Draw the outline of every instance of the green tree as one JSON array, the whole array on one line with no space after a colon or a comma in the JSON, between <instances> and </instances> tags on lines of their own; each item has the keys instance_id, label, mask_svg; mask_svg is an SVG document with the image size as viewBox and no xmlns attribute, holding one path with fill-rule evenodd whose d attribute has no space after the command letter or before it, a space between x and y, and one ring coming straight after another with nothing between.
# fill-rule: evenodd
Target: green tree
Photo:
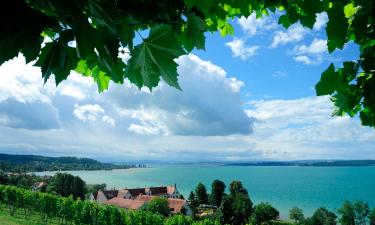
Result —
<instances>
[{"instance_id":1,"label":"green tree","mask_svg":"<svg viewBox=\"0 0 375 225\"><path fill-rule=\"evenodd\" d=\"M169 207L168 202L166 198L156 197L147 203L146 208L146 210L155 213L157 213L164 216L168 216L171 214L171 210Z\"/></svg>"},{"instance_id":2,"label":"green tree","mask_svg":"<svg viewBox=\"0 0 375 225\"><path fill-rule=\"evenodd\" d=\"M301 209L297 207L293 207L293 208L289 210L289 219L293 220L295 223L296 224L301 224L303 223L305 218L304 219L304 215L302 209Z\"/></svg>"},{"instance_id":3,"label":"green tree","mask_svg":"<svg viewBox=\"0 0 375 225\"><path fill-rule=\"evenodd\" d=\"M312 216L313 217L308 218L307 223L309 225L336 225L336 220L337 216L332 212L323 207L321 207L317 209Z\"/></svg>"},{"instance_id":4,"label":"green tree","mask_svg":"<svg viewBox=\"0 0 375 225\"><path fill-rule=\"evenodd\" d=\"M370 225L375 225L375 208L373 208L370 213L369 216L369 221Z\"/></svg>"},{"instance_id":5,"label":"green tree","mask_svg":"<svg viewBox=\"0 0 375 225\"><path fill-rule=\"evenodd\" d=\"M368 204L362 201L358 201L354 202L354 211L355 215L356 225L366 225L367 223L367 219L370 212L370 209Z\"/></svg>"},{"instance_id":6,"label":"green tree","mask_svg":"<svg viewBox=\"0 0 375 225\"><path fill-rule=\"evenodd\" d=\"M338 213L342 216L339 219L340 224L343 225L356 225L355 220L355 216L354 207L352 203L346 200L345 200L341 208L338 209Z\"/></svg>"},{"instance_id":7,"label":"green tree","mask_svg":"<svg viewBox=\"0 0 375 225\"><path fill-rule=\"evenodd\" d=\"M219 215L221 224L229 224L232 222L234 214L233 209L233 200L231 195L229 195L224 197L220 206L218 210Z\"/></svg>"},{"instance_id":8,"label":"green tree","mask_svg":"<svg viewBox=\"0 0 375 225\"><path fill-rule=\"evenodd\" d=\"M71 195L75 198L79 198L84 199L84 196L86 187L85 183L80 177L65 173L56 173L51 179L48 186L47 191L50 192L56 193L64 197L69 197L67 196Z\"/></svg>"},{"instance_id":9,"label":"green tree","mask_svg":"<svg viewBox=\"0 0 375 225\"><path fill-rule=\"evenodd\" d=\"M199 203L194 192L192 191L191 191L189 196L188 199L190 209L192 212L192 216L194 220L195 218L195 216L197 212L197 208L199 207Z\"/></svg>"},{"instance_id":10,"label":"green tree","mask_svg":"<svg viewBox=\"0 0 375 225\"><path fill-rule=\"evenodd\" d=\"M250 199L247 190L245 189L240 181L233 181L230 185L230 194L224 197L220 206L218 212L220 219L223 224L246 224L251 216L252 212L252 208L253 204Z\"/></svg>"},{"instance_id":11,"label":"green tree","mask_svg":"<svg viewBox=\"0 0 375 225\"><path fill-rule=\"evenodd\" d=\"M252 215L252 221L254 221L254 224L259 225L266 224L270 224L270 221L275 220L279 217L279 213L278 210L268 203L265 203L263 202L255 206Z\"/></svg>"},{"instance_id":12,"label":"green tree","mask_svg":"<svg viewBox=\"0 0 375 225\"><path fill-rule=\"evenodd\" d=\"M248 195L249 194L240 193L236 195L235 194L233 201L233 217L234 215L233 222L235 224L246 224L251 216L252 212L252 205L253 205Z\"/></svg>"},{"instance_id":13,"label":"green tree","mask_svg":"<svg viewBox=\"0 0 375 225\"><path fill-rule=\"evenodd\" d=\"M230 184L230 194L233 195L240 194L238 193L248 194L247 190L244 188L241 181L232 181Z\"/></svg>"},{"instance_id":14,"label":"green tree","mask_svg":"<svg viewBox=\"0 0 375 225\"><path fill-rule=\"evenodd\" d=\"M222 201L222 199L225 195L225 190L226 186L224 182L216 179L216 180L213 181L211 186L210 203L219 207Z\"/></svg>"},{"instance_id":15,"label":"green tree","mask_svg":"<svg viewBox=\"0 0 375 225\"><path fill-rule=\"evenodd\" d=\"M278 22L286 28L296 23L300 23L305 27L312 29L319 13L326 12L329 17L326 28L328 52L332 53L336 49L343 49L346 43L353 42L359 45L359 56L358 60L343 62L342 68L337 68L332 64L324 71L316 88L317 95L329 95L337 108L334 112L335 115L359 115L363 125L375 127L375 55L375 23L373 17L375 5L374 1L353 0L347 1L328 0L290 1L265 1L258 0L250 1L236 0L232 1L218 0L197 1L193 0L169 1L170 0L122 1L103 0L99 1L81 1L71 0L59 1L41 0L37 1L25 0L14 0L2 7L10 16L6 18L7 23L3 24L0 39L0 65L6 61L15 57L21 52L28 63L36 59L35 66L41 67L42 76L46 82L54 73L56 85L66 79L72 70L92 78L97 84L100 92L108 88L110 81L122 84L125 78L140 88L145 86L151 89L157 86L162 78L169 85L179 88L178 82L177 65L174 59L193 50L205 48L205 32L218 32L223 36L234 33L234 29L228 21L233 18L246 17L253 13L260 17L282 11ZM125 63L119 53L130 53L130 59ZM139 31L149 31L148 37L143 37ZM142 40L134 46L134 38ZM69 45L73 40L76 45Z\"/></svg>"},{"instance_id":16,"label":"green tree","mask_svg":"<svg viewBox=\"0 0 375 225\"><path fill-rule=\"evenodd\" d=\"M208 204L208 196L206 188L204 184L202 183L198 183L198 184L195 189L195 193L197 200L199 204Z\"/></svg>"}]
</instances>

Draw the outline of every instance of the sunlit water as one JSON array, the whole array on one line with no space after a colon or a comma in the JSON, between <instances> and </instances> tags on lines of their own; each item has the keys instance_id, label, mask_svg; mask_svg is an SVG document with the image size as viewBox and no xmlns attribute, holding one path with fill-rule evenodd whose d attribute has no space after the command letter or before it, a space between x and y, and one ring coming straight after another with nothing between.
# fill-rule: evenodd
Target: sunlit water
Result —
<instances>
[{"instance_id":1,"label":"sunlit water","mask_svg":"<svg viewBox=\"0 0 375 225\"><path fill-rule=\"evenodd\" d=\"M363 200L369 203L371 207L375 207L375 167L263 167L243 166L181 165L177 166L162 166L151 168L132 169L107 171L68 171L68 172L81 177L88 183L106 183L111 188L138 187L177 184L178 189L187 197L189 192L194 189L198 182L203 182L209 190L212 180L219 179L224 181L228 187L231 180L241 180L248 190L251 198L254 203L258 203L262 201L271 203L281 212L281 216L285 218L288 214L288 210L293 206L297 206L303 209L306 215L310 215L318 206L325 206L332 210L336 210L342 203L344 199L353 200ZM52 174L55 172L43 172L38 174L42 175L47 174Z\"/></svg>"}]
</instances>

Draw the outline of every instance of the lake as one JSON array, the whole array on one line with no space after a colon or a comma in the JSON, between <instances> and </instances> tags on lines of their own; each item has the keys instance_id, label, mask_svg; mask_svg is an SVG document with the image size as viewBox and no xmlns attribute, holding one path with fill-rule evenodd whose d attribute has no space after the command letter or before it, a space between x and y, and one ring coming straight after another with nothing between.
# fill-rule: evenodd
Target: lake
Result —
<instances>
[{"instance_id":1,"label":"lake","mask_svg":"<svg viewBox=\"0 0 375 225\"><path fill-rule=\"evenodd\" d=\"M363 200L369 203L371 207L375 207L375 167L304 167L232 166L206 165L169 165L167 166L158 166L151 168L146 168L106 171L66 171L72 174L79 176L88 183L106 183L109 188L139 187L176 184L180 192L187 198L191 190L193 190L198 182L204 182L209 192L211 182L215 179L219 179L224 181L229 186L230 181L235 180L240 180L248 190L253 203L268 202L275 206L280 212L283 218L287 217L288 211L292 206L298 206L304 210L305 215L311 215L314 210L320 206L325 206L331 210L335 210L340 207L344 199L353 200ZM55 172L42 172L36 174L41 175L47 174L50 175Z\"/></svg>"}]
</instances>

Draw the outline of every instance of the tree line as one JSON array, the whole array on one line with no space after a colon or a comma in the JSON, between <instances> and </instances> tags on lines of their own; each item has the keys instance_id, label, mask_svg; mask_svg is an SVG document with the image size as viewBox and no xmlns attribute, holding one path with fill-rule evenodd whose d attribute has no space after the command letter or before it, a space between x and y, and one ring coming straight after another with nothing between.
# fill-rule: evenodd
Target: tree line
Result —
<instances>
[{"instance_id":1,"label":"tree line","mask_svg":"<svg viewBox=\"0 0 375 225\"><path fill-rule=\"evenodd\" d=\"M110 163L103 163L93 159L88 158L66 157L50 157L35 155L18 155L0 154L0 171L7 172L13 172L24 173L31 172L54 171L83 170L102 170L123 169L127 169L129 168L140 167L142 168L146 166L142 164L136 165L117 165Z\"/></svg>"},{"instance_id":2,"label":"tree line","mask_svg":"<svg viewBox=\"0 0 375 225\"><path fill-rule=\"evenodd\" d=\"M6 185L10 185L22 188L31 190L36 182L42 182L46 183L46 186L42 186L38 191L45 192L65 197L71 196L75 199L79 198L84 200L87 195L96 191L106 189L106 184L86 184L79 176L75 176L67 173L57 173L49 179L45 179L39 176L26 174L20 174L16 176L8 176L5 174L0 172L0 184Z\"/></svg>"},{"instance_id":3,"label":"tree line","mask_svg":"<svg viewBox=\"0 0 375 225\"><path fill-rule=\"evenodd\" d=\"M177 215L169 217L165 217L162 215L145 210L135 211L128 211L112 206L100 204L94 202L81 200L79 197L75 200L72 196L66 197L62 197L52 194L47 193L35 192L25 189L7 185L0 185L0 207L4 207L8 211L10 215L14 215L17 211L23 213L25 220L35 214L40 215L40 224L47 224L52 220L56 221L60 224L89 225L136 225L140 224L147 225L219 225L218 222L210 220L193 221L192 218L182 215Z\"/></svg>"},{"instance_id":4,"label":"tree line","mask_svg":"<svg viewBox=\"0 0 375 225\"><path fill-rule=\"evenodd\" d=\"M337 210L339 217L333 212L324 207L317 208L311 217L305 217L302 210L296 206L289 211L289 218L293 223L279 220L279 211L269 203L264 202L254 205L250 198L246 189L240 181L231 181L229 188L229 194L225 192L226 186L224 182L219 180L214 180L211 185L211 192L209 195L204 184L200 183L196 186L195 190L191 192L188 199L190 207L193 212L193 217L202 208L213 206L217 207L216 211L208 217L214 220L220 221L221 224L241 224L262 225L285 224L308 225L336 225L338 222L342 225L375 225L375 208L371 209L368 204L362 201L344 201L342 207Z\"/></svg>"}]
</instances>

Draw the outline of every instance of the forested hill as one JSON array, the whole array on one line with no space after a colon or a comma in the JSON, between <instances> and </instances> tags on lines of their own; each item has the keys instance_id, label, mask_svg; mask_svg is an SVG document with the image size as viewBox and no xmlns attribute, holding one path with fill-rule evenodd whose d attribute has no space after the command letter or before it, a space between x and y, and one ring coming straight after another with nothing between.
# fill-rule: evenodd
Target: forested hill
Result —
<instances>
[{"instance_id":1,"label":"forested hill","mask_svg":"<svg viewBox=\"0 0 375 225\"><path fill-rule=\"evenodd\" d=\"M224 165L237 166L295 166L316 167L323 167L344 166L375 166L375 160L331 160L327 161L271 161L249 162L244 162L228 163Z\"/></svg>"},{"instance_id":2,"label":"forested hill","mask_svg":"<svg viewBox=\"0 0 375 225\"><path fill-rule=\"evenodd\" d=\"M125 169L135 167L135 165L116 165L109 163L103 163L93 159L88 158L66 157L50 157L35 155L14 155L4 154L0 153L0 171L13 172L33 172L48 171L52 171L79 170L102 170L121 169Z\"/></svg>"}]
</instances>

